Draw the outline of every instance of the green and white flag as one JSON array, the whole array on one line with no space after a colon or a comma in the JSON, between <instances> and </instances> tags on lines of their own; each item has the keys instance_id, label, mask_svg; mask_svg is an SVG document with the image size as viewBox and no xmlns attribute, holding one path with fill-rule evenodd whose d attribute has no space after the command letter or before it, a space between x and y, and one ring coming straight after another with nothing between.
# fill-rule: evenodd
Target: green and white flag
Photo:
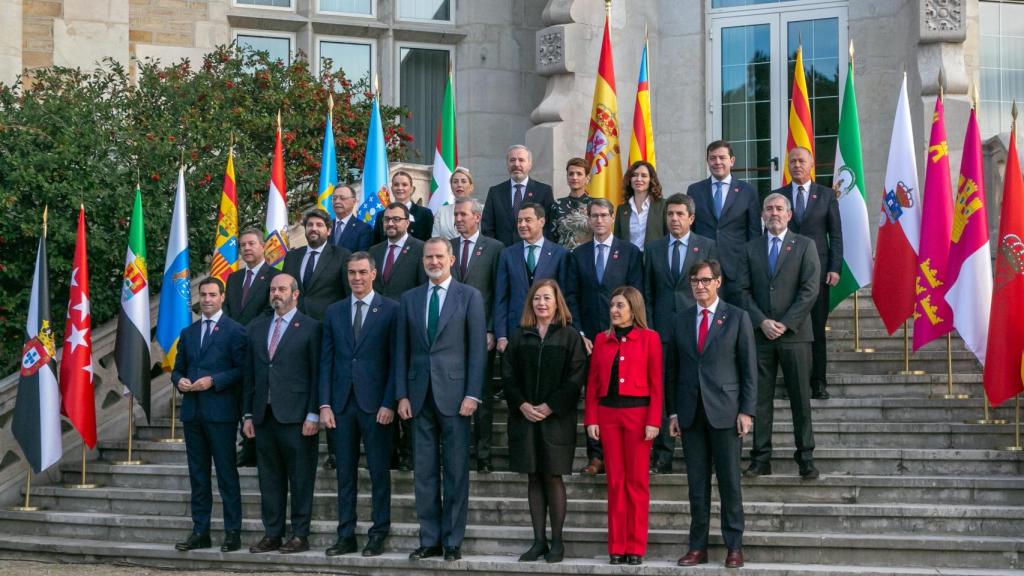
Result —
<instances>
[{"instance_id":1,"label":"green and white flag","mask_svg":"<svg viewBox=\"0 0 1024 576\"><path fill-rule=\"evenodd\" d=\"M432 173L431 192L428 207L432 212L436 212L441 206L453 203L455 199L451 189L450 179L457 163L456 113L451 72L446 85L443 103L441 122L438 129Z\"/></svg>"},{"instance_id":2,"label":"green and white flag","mask_svg":"<svg viewBox=\"0 0 1024 576\"><path fill-rule=\"evenodd\" d=\"M121 305L118 320L115 349L115 361L119 379L144 410L148 421L150 414L151 365L150 346L151 339L149 286L141 191L137 184L130 225L129 236L121 293Z\"/></svg>"},{"instance_id":3,"label":"green and white flag","mask_svg":"<svg viewBox=\"0 0 1024 576\"><path fill-rule=\"evenodd\" d=\"M830 310L858 289L872 283L872 260L869 219L866 202L859 120L854 87L854 66L851 46L851 57L843 96L835 161L834 188L837 192L842 225L843 243L843 263L839 283L830 290Z\"/></svg>"}]
</instances>

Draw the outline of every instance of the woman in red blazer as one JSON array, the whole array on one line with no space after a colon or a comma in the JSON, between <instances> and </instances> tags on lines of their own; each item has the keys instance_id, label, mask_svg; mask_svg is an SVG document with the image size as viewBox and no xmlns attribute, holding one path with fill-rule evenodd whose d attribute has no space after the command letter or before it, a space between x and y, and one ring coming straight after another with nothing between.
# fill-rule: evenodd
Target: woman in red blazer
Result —
<instances>
[{"instance_id":1,"label":"woman in red blazer","mask_svg":"<svg viewBox=\"0 0 1024 576\"><path fill-rule=\"evenodd\" d=\"M662 346L657 332L647 329L644 299L638 290L627 285L613 290L610 302L610 329L595 336L587 384L584 422L589 436L603 443L608 490L608 529L610 564L641 565L647 544L649 501L649 461L653 440L658 435L663 404L662 367Z\"/></svg>"}]
</instances>

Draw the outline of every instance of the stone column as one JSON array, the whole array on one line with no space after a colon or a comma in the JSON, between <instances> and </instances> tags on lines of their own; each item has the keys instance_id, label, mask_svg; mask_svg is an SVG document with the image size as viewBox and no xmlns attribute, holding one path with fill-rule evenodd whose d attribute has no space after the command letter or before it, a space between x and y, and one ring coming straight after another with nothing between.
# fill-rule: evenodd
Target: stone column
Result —
<instances>
[{"instance_id":1,"label":"stone column","mask_svg":"<svg viewBox=\"0 0 1024 576\"><path fill-rule=\"evenodd\" d=\"M0 22L13 23L4 27L4 34L0 35L0 82L7 83L13 82L22 71L23 17L22 0L0 0Z\"/></svg>"}]
</instances>

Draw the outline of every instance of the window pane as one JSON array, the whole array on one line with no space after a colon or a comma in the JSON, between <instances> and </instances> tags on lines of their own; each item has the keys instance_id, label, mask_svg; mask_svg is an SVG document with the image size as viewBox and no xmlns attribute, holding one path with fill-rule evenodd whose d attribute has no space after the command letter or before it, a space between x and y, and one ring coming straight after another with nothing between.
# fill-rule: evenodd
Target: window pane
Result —
<instances>
[{"instance_id":1,"label":"window pane","mask_svg":"<svg viewBox=\"0 0 1024 576\"><path fill-rule=\"evenodd\" d=\"M979 112L979 120L983 139L1008 130L1009 124L1008 109L1015 98L1019 100L1024 92L1024 57L1021 53L1024 48L1024 3L983 1L979 3L980 55L980 98L982 102Z\"/></svg>"},{"instance_id":2,"label":"window pane","mask_svg":"<svg viewBox=\"0 0 1024 576\"><path fill-rule=\"evenodd\" d=\"M836 136L839 122L839 58L836 38L838 34L838 18L826 18L817 20L791 21L787 29L788 62L786 111L787 117L791 101L795 67L796 50L802 40L804 70L815 138L814 145L817 181L824 185L831 185L831 176L833 168Z\"/></svg>"},{"instance_id":3,"label":"window pane","mask_svg":"<svg viewBox=\"0 0 1024 576\"><path fill-rule=\"evenodd\" d=\"M236 0L236 5L243 5L263 7L270 7L291 8L291 0Z\"/></svg>"},{"instance_id":4,"label":"window pane","mask_svg":"<svg viewBox=\"0 0 1024 576\"><path fill-rule=\"evenodd\" d=\"M448 21L451 20L450 11L450 4L449 0L398 0L398 18Z\"/></svg>"},{"instance_id":5,"label":"window pane","mask_svg":"<svg viewBox=\"0 0 1024 576\"><path fill-rule=\"evenodd\" d=\"M410 111L411 117L403 120L406 129L414 138L410 151L418 152L418 157L412 152L407 160L423 163L432 162L436 131L439 123L449 64L449 52L445 50L418 48L400 48L400 103Z\"/></svg>"},{"instance_id":6,"label":"window pane","mask_svg":"<svg viewBox=\"0 0 1024 576\"><path fill-rule=\"evenodd\" d=\"M320 4L320 11L325 12L335 12L370 15L372 14L372 4L373 0L319 0Z\"/></svg>"},{"instance_id":7,"label":"window pane","mask_svg":"<svg viewBox=\"0 0 1024 576\"><path fill-rule=\"evenodd\" d=\"M332 41L320 41L320 52L321 62L327 70L332 71L342 70L349 81L356 83L364 79L369 80L371 67L371 46L367 44ZM330 60L329 66L324 60Z\"/></svg>"},{"instance_id":8,"label":"window pane","mask_svg":"<svg viewBox=\"0 0 1024 576\"><path fill-rule=\"evenodd\" d=\"M280 60L286 64L290 64L290 39L285 38L249 35L238 34L237 39L237 45L250 47L256 51L263 51L268 52L271 60Z\"/></svg>"},{"instance_id":9,"label":"window pane","mask_svg":"<svg viewBox=\"0 0 1024 576\"><path fill-rule=\"evenodd\" d=\"M712 8L724 8L755 5L780 3L794 0L713 0L712 4Z\"/></svg>"}]
</instances>

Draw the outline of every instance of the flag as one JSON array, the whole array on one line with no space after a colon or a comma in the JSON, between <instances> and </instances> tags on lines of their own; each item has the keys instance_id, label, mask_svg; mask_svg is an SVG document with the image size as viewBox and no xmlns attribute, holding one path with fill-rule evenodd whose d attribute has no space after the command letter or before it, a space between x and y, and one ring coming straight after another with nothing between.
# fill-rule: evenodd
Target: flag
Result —
<instances>
[{"instance_id":1,"label":"flag","mask_svg":"<svg viewBox=\"0 0 1024 576\"><path fill-rule=\"evenodd\" d=\"M287 231L288 225L287 194L286 188L282 146L280 113L278 113L270 180L268 188L268 200L265 225L265 239L264 254L266 263L270 266L279 269L283 266L284 258L289 248Z\"/></svg>"},{"instance_id":2,"label":"flag","mask_svg":"<svg viewBox=\"0 0 1024 576\"><path fill-rule=\"evenodd\" d=\"M888 156L880 214L873 273L872 299L890 335L913 314L915 303L914 283L921 222L921 208L913 130L907 95L906 78L904 74L897 105Z\"/></svg>"},{"instance_id":3,"label":"flag","mask_svg":"<svg viewBox=\"0 0 1024 576\"><path fill-rule=\"evenodd\" d=\"M842 101L835 160L834 187L838 194L843 236L843 263L839 281L830 291L830 310L857 290L871 283L872 260L869 219L868 215L859 126L859 117L854 86L854 63L851 57Z\"/></svg>"},{"instance_id":4,"label":"flag","mask_svg":"<svg viewBox=\"0 0 1024 576\"><path fill-rule=\"evenodd\" d=\"M948 264L948 277L949 289L945 297L954 315L954 326L964 341L965 345L984 366L989 324L989 314L992 297L992 275L983 171L980 133L977 122L976 109L972 107L966 132L956 198L953 207L953 222Z\"/></svg>"},{"instance_id":5,"label":"flag","mask_svg":"<svg viewBox=\"0 0 1024 576\"><path fill-rule=\"evenodd\" d=\"M333 100L333 94L329 94L328 105L323 141L317 205L328 213L332 220L335 215L332 199L333 192L338 183L337 160L332 124Z\"/></svg>"},{"instance_id":6,"label":"flag","mask_svg":"<svg viewBox=\"0 0 1024 576\"><path fill-rule=\"evenodd\" d=\"M926 170L922 214L922 224L916 271L916 303L914 316L913 348L915 352L936 338L946 335L953 329L953 312L945 298L949 285L948 265L952 224L952 193L947 141L944 120L943 100L941 92L935 103L930 138L926 156Z\"/></svg>"},{"instance_id":7,"label":"flag","mask_svg":"<svg viewBox=\"0 0 1024 576\"><path fill-rule=\"evenodd\" d=\"M644 160L656 167L654 139L650 98L648 59L648 43L645 35L645 44L642 52L633 120L633 132L631 137L628 162L631 167L637 161Z\"/></svg>"},{"instance_id":8,"label":"flag","mask_svg":"<svg viewBox=\"0 0 1024 576\"><path fill-rule=\"evenodd\" d=\"M150 391L151 369L150 346L150 304L141 191L137 184L131 219L121 294L115 349L115 361L119 379L140 404L148 419L150 412Z\"/></svg>"},{"instance_id":9,"label":"flag","mask_svg":"<svg viewBox=\"0 0 1024 576\"><path fill-rule=\"evenodd\" d=\"M802 53L802 45L797 50L791 99L789 109L787 142L782 185L787 186L792 182L788 166L788 154L794 147L803 147L810 151L813 159L814 155L814 134L809 102L809 98L804 71ZM811 180L815 180L815 172L812 167L810 176Z\"/></svg>"},{"instance_id":10,"label":"flag","mask_svg":"<svg viewBox=\"0 0 1024 576\"><path fill-rule=\"evenodd\" d=\"M89 448L95 448L97 436L93 379L90 296L84 207L80 207L67 313L63 346L59 371L60 377L61 412L68 418Z\"/></svg>"},{"instance_id":11,"label":"flag","mask_svg":"<svg viewBox=\"0 0 1024 576\"><path fill-rule=\"evenodd\" d=\"M616 89L611 41L610 14L606 14L606 18L593 98L593 102L588 134L585 159L589 167L590 180L588 186L589 194L593 197L604 198L616 205L622 204L622 178L621 153L619 143Z\"/></svg>"},{"instance_id":12,"label":"flag","mask_svg":"<svg viewBox=\"0 0 1024 576\"><path fill-rule=\"evenodd\" d=\"M362 177L362 188L363 200L357 212L357 218L372 225L378 211L382 211L390 201L390 194L388 184L388 162L379 108L379 94L373 97L371 117L368 130L366 151Z\"/></svg>"},{"instance_id":13,"label":"flag","mask_svg":"<svg viewBox=\"0 0 1024 576\"><path fill-rule=\"evenodd\" d=\"M985 392L991 404L996 407L1024 390L1022 383L1022 356L1024 352L1024 188L1016 144L1016 106L1013 107L1014 121L1011 126L1005 171L1003 197L997 241L995 277L983 377Z\"/></svg>"},{"instance_id":14,"label":"flag","mask_svg":"<svg viewBox=\"0 0 1024 576\"><path fill-rule=\"evenodd\" d=\"M39 473L59 461L62 455L61 423L60 418L60 398L55 365L56 348L50 319L46 245L46 213L44 209L42 234L39 241L28 310L25 343L23 350L12 428L15 437L33 471Z\"/></svg>"},{"instance_id":15,"label":"flag","mask_svg":"<svg viewBox=\"0 0 1024 576\"><path fill-rule=\"evenodd\" d=\"M219 206L215 243L215 247L211 263L210 276L216 277L226 284L228 276L238 269L238 241L237 234L238 230L236 182L233 165L233 151L229 149L228 158Z\"/></svg>"},{"instance_id":16,"label":"flag","mask_svg":"<svg viewBox=\"0 0 1024 576\"><path fill-rule=\"evenodd\" d=\"M435 213L442 205L454 203L454 196L451 190L450 180L454 169L458 164L458 152L456 128L456 110L453 89L452 75L450 71L443 99L441 123L438 128L432 174L431 193L428 208Z\"/></svg>"},{"instance_id":17,"label":"flag","mask_svg":"<svg viewBox=\"0 0 1024 576\"><path fill-rule=\"evenodd\" d=\"M180 167L170 230L164 271L162 279L159 309L156 332L156 338L164 353L163 366L164 370L169 372L173 369L177 348L177 342L182 330L192 323L188 239L187 215L184 176L184 166Z\"/></svg>"}]
</instances>

